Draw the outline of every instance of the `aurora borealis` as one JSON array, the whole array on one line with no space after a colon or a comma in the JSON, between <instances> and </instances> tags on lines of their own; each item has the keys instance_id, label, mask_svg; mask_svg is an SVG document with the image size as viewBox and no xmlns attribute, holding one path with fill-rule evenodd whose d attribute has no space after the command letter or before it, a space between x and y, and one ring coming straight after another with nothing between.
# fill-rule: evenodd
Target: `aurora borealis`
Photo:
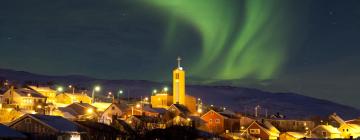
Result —
<instances>
[{"instance_id":1,"label":"aurora borealis","mask_svg":"<svg viewBox=\"0 0 360 140\"><path fill-rule=\"evenodd\" d=\"M208 0L191 1L189 0L173 0L169 1L157 0L148 0L150 4L160 8L166 13L169 19L168 24L168 31L166 37L164 38L165 42L173 40L176 35L183 33L176 29L177 24L181 24L181 22L187 22L198 31L201 38L201 52L199 60L194 62L195 66L191 72L199 74L209 69L214 70L215 79L238 79L251 77L256 79L263 80L269 79L281 69L287 54L287 46L289 29L288 25L279 24L287 18L290 22L286 23L291 25L291 20L286 16L285 8L279 9L280 3L272 1L251 0L243 1L230 1ZM214 62L220 63L220 65L213 66ZM172 47L169 43L167 47Z\"/></svg>"},{"instance_id":2,"label":"aurora borealis","mask_svg":"<svg viewBox=\"0 0 360 140\"><path fill-rule=\"evenodd\" d=\"M273 91L293 92L313 97L329 100L356 107L360 105L358 101L360 88L357 84L359 80L360 62L359 48L360 18L360 9L358 0L341 1L337 0L304 0L300 1L278 0L103 0L66 0L56 1L36 0L32 1L24 0L0 1L0 68L18 70L47 75L81 75L106 79L123 79L146 80L163 82L171 80L171 69L176 66L176 57L183 56L183 65L187 73L187 83L204 84L223 84L236 86L251 87Z\"/></svg>"}]
</instances>

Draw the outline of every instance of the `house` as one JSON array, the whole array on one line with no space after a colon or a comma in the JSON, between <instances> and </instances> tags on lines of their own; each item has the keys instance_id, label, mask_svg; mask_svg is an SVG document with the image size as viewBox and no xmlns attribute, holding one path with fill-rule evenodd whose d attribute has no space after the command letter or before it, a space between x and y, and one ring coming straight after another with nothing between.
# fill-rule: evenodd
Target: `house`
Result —
<instances>
[{"instance_id":1,"label":"house","mask_svg":"<svg viewBox=\"0 0 360 140\"><path fill-rule=\"evenodd\" d=\"M87 103L73 103L65 107L59 107L58 109L62 112L64 117L68 119L74 120L81 119L94 119L98 117L97 108Z\"/></svg>"},{"instance_id":2,"label":"house","mask_svg":"<svg viewBox=\"0 0 360 140\"><path fill-rule=\"evenodd\" d=\"M287 131L296 132L305 132L306 130L310 130L314 128L315 127L315 123L313 121L303 120L285 119L265 119L273 125L279 130L282 132L289 132Z\"/></svg>"},{"instance_id":3,"label":"house","mask_svg":"<svg viewBox=\"0 0 360 140\"><path fill-rule=\"evenodd\" d=\"M297 132L285 132L281 134L280 133L279 139L282 140L298 140L303 138L307 138L306 134L305 133Z\"/></svg>"},{"instance_id":4,"label":"house","mask_svg":"<svg viewBox=\"0 0 360 140\"><path fill-rule=\"evenodd\" d=\"M129 117L124 121L127 122L133 129L138 130L149 130L159 128L165 128L165 123L162 123L160 119L161 118L156 117L140 115L133 115Z\"/></svg>"},{"instance_id":5,"label":"house","mask_svg":"<svg viewBox=\"0 0 360 140\"><path fill-rule=\"evenodd\" d=\"M255 122L255 118L250 116L244 115L240 115L242 114L238 115L240 119L240 123L241 127L240 125L241 130L243 130L249 126L254 120Z\"/></svg>"},{"instance_id":6,"label":"house","mask_svg":"<svg viewBox=\"0 0 360 140\"><path fill-rule=\"evenodd\" d=\"M167 110L172 113L176 116L188 116L190 113L189 109L185 106L181 104L172 104Z\"/></svg>"},{"instance_id":7,"label":"house","mask_svg":"<svg viewBox=\"0 0 360 140\"><path fill-rule=\"evenodd\" d=\"M9 127L25 134L29 136L29 139L38 140L50 139L71 140L76 139L80 140L81 139L81 135L85 134L86 131L82 129L79 125L62 117L58 116L53 116L34 114L27 114L12 122L8 125Z\"/></svg>"},{"instance_id":8,"label":"house","mask_svg":"<svg viewBox=\"0 0 360 140\"><path fill-rule=\"evenodd\" d=\"M211 110L201 116L201 119L205 121L206 122L206 126L208 131L214 133L223 133L225 130L233 132L233 131L241 129L240 128L240 118L238 117L234 114L227 112L229 111L218 112L214 110Z\"/></svg>"},{"instance_id":9,"label":"house","mask_svg":"<svg viewBox=\"0 0 360 140\"><path fill-rule=\"evenodd\" d=\"M39 93L33 90L24 88L16 88L12 87L4 93L3 98L4 102L3 104L8 107L12 107L18 109L32 110L41 109L43 108L46 102L47 97L46 97Z\"/></svg>"},{"instance_id":10,"label":"house","mask_svg":"<svg viewBox=\"0 0 360 140\"><path fill-rule=\"evenodd\" d=\"M334 120L339 124L339 128L337 129L341 132L341 136L344 138L348 138L346 139L353 138L359 138L360 136L360 125L356 124L351 124L346 122L339 116L335 113L334 112L331 116L330 114L330 118Z\"/></svg>"},{"instance_id":11,"label":"house","mask_svg":"<svg viewBox=\"0 0 360 140\"><path fill-rule=\"evenodd\" d=\"M91 104L92 102L92 98L90 97L85 93L73 93L75 94L69 93L61 93L56 96L56 102L59 103L64 104L81 103L86 103Z\"/></svg>"},{"instance_id":12,"label":"house","mask_svg":"<svg viewBox=\"0 0 360 140\"><path fill-rule=\"evenodd\" d=\"M262 121L255 121L251 124L246 129L241 135L245 136L247 138L254 138L267 140L268 139L272 140L273 139L278 139L280 134L280 131L269 122L265 120L260 120Z\"/></svg>"},{"instance_id":13,"label":"house","mask_svg":"<svg viewBox=\"0 0 360 140\"><path fill-rule=\"evenodd\" d=\"M79 125L86 130L86 135L83 135L82 140L117 140L121 138L122 137L122 133L121 135L120 131L113 127L102 123L91 121L76 121L77 124L81 124Z\"/></svg>"},{"instance_id":14,"label":"house","mask_svg":"<svg viewBox=\"0 0 360 140\"><path fill-rule=\"evenodd\" d=\"M319 125L317 126L311 130L311 132L310 137L312 138L329 139L342 138L341 135L340 131L336 128L330 125Z\"/></svg>"},{"instance_id":15,"label":"house","mask_svg":"<svg viewBox=\"0 0 360 140\"><path fill-rule=\"evenodd\" d=\"M47 97L47 103L54 103L56 98L55 99L57 91L54 90L47 86L32 86L30 85L26 87L28 87L28 88L37 92L43 95L43 96Z\"/></svg>"},{"instance_id":16,"label":"house","mask_svg":"<svg viewBox=\"0 0 360 140\"><path fill-rule=\"evenodd\" d=\"M24 140L28 137L27 136L11 128L9 128L9 127L2 124L0 124L0 139L3 140Z\"/></svg>"},{"instance_id":17,"label":"house","mask_svg":"<svg viewBox=\"0 0 360 140\"><path fill-rule=\"evenodd\" d=\"M106 109L105 110L102 114L99 121L106 124L111 124L114 118L116 118L120 117L126 113L128 109L128 107L124 102L120 102L118 103L113 103Z\"/></svg>"}]
</instances>

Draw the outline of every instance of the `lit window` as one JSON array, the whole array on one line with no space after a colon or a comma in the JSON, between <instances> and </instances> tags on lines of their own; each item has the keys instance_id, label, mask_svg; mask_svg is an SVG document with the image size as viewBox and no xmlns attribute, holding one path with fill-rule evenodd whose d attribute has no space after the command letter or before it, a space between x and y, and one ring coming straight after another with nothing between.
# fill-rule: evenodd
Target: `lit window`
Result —
<instances>
[{"instance_id":1,"label":"lit window","mask_svg":"<svg viewBox=\"0 0 360 140\"><path fill-rule=\"evenodd\" d=\"M220 123L220 120L219 119L215 119L215 123Z\"/></svg>"},{"instance_id":2,"label":"lit window","mask_svg":"<svg viewBox=\"0 0 360 140\"><path fill-rule=\"evenodd\" d=\"M250 130L250 134L260 134L260 129L250 129L249 132Z\"/></svg>"},{"instance_id":3,"label":"lit window","mask_svg":"<svg viewBox=\"0 0 360 140\"><path fill-rule=\"evenodd\" d=\"M212 119L209 119L209 123L211 124L212 123Z\"/></svg>"}]
</instances>

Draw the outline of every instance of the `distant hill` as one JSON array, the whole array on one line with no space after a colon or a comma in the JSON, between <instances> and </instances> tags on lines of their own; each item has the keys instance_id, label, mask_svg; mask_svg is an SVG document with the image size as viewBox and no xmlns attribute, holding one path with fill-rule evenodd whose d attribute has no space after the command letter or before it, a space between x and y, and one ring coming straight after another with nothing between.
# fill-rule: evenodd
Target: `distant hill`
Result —
<instances>
[{"instance_id":1,"label":"distant hill","mask_svg":"<svg viewBox=\"0 0 360 140\"><path fill-rule=\"evenodd\" d=\"M285 115L290 118L300 118L316 116L321 116L325 117L334 112L346 118L354 118L360 116L360 110L355 108L335 103L330 101L313 98L293 93L273 93L255 89L229 86L199 85L187 85L187 93L194 96L199 97L207 104L211 104L219 106L223 106L230 109L246 113L253 114L255 105L260 105L262 108L261 112L264 116L266 109L269 114L274 114L278 112ZM99 79L77 75L63 76L49 76L30 73L29 72L0 69L0 80L8 80L15 81L20 84L25 82L34 81L42 83L50 82L56 85L66 85L70 84L75 85L80 88L80 87L90 89L95 85L101 85L103 88L100 94L104 95L109 91L115 92L120 89L124 90L124 94L121 96L128 97L140 97L151 96L151 91L154 89L160 89L165 86L171 87L171 84L167 83L163 83L141 80L111 80Z\"/></svg>"}]
</instances>

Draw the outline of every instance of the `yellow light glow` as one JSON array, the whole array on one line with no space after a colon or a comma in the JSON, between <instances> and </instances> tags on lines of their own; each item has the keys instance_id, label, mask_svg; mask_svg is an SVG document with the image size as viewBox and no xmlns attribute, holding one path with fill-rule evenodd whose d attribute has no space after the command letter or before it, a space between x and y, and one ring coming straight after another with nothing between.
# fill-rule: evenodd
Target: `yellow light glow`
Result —
<instances>
[{"instance_id":1,"label":"yellow light glow","mask_svg":"<svg viewBox=\"0 0 360 140\"><path fill-rule=\"evenodd\" d=\"M94 109L91 108L87 109L87 113L90 114L94 113L93 112L93 110Z\"/></svg>"},{"instance_id":2,"label":"yellow light glow","mask_svg":"<svg viewBox=\"0 0 360 140\"><path fill-rule=\"evenodd\" d=\"M98 92L101 90L101 87L99 86L95 86L94 89L97 93Z\"/></svg>"},{"instance_id":3,"label":"yellow light glow","mask_svg":"<svg viewBox=\"0 0 360 140\"><path fill-rule=\"evenodd\" d=\"M168 87L164 87L163 89L166 93L168 91Z\"/></svg>"},{"instance_id":4,"label":"yellow light glow","mask_svg":"<svg viewBox=\"0 0 360 140\"><path fill-rule=\"evenodd\" d=\"M187 118L187 121L191 121L191 119L189 118Z\"/></svg>"},{"instance_id":5,"label":"yellow light glow","mask_svg":"<svg viewBox=\"0 0 360 140\"><path fill-rule=\"evenodd\" d=\"M136 108L140 108L140 104L136 104Z\"/></svg>"},{"instance_id":6,"label":"yellow light glow","mask_svg":"<svg viewBox=\"0 0 360 140\"><path fill-rule=\"evenodd\" d=\"M37 105L37 108L40 109L43 107L41 105Z\"/></svg>"},{"instance_id":7,"label":"yellow light glow","mask_svg":"<svg viewBox=\"0 0 360 140\"><path fill-rule=\"evenodd\" d=\"M198 113L202 113L202 109L198 109L197 111Z\"/></svg>"},{"instance_id":8,"label":"yellow light glow","mask_svg":"<svg viewBox=\"0 0 360 140\"><path fill-rule=\"evenodd\" d=\"M145 97L145 101L148 101L148 97Z\"/></svg>"},{"instance_id":9,"label":"yellow light glow","mask_svg":"<svg viewBox=\"0 0 360 140\"><path fill-rule=\"evenodd\" d=\"M58 87L57 90L59 92L63 92L63 87Z\"/></svg>"}]
</instances>

